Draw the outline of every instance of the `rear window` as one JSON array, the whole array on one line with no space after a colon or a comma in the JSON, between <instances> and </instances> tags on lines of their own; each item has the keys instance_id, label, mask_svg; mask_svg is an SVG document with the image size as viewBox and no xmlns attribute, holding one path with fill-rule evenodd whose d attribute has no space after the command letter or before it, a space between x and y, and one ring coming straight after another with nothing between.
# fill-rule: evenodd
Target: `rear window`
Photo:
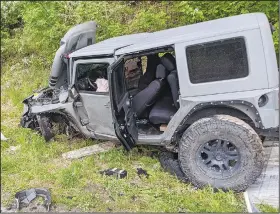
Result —
<instances>
[{"instance_id":1,"label":"rear window","mask_svg":"<svg viewBox=\"0 0 280 214\"><path fill-rule=\"evenodd\" d=\"M190 46L186 48L186 54L188 65L189 75L191 83L201 83L217 81L233 79L241 78L245 77L249 75L246 47L244 38L234 38L212 42L196 45Z\"/></svg>"}]
</instances>

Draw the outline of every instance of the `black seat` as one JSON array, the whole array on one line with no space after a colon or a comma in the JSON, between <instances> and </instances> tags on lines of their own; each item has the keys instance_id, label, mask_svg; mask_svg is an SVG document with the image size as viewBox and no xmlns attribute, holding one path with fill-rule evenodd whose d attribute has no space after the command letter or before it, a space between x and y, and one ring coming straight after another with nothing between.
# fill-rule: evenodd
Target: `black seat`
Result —
<instances>
[{"instance_id":1,"label":"black seat","mask_svg":"<svg viewBox=\"0 0 280 214\"><path fill-rule=\"evenodd\" d=\"M164 96L164 97L157 101L151 110L149 116L149 121L153 124L157 125L158 124L168 124L174 114L176 113L177 109L174 105L173 102L173 100L171 96Z\"/></svg>"},{"instance_id":2,"label":"black seat","mask_svg":"<svg viewBox=\"0 0 280 214\"><path fill-rule=\"evenodd\" d=\"M178 103L179 95L179 84L178 79L177 70L172 70L174 71L171 71L167 78L167 80L169 84L171 91L172 96L174 104L177 109L179 108L179 101Z\"/></svg>"},{"instance_id":3,"label":"black seat","mask_svg":"<svg viewBox=\"0 0 280 214\"><path fill-rule=\"evenodd\" d=\"M152 54L147 56L147 63L146 72L141 76L139 80L138 87L139 90L143 90L145 88L154 80L155 80L156 76L156 72L155 72L157 67L160 63L160 59L158 55L159 54Z\"/></svg>"},{"instance_id":4,"label":"black seat","mask_svg":"<svg viewBox=\"0 0 280 214\"><path fill-rule=\"evenodd\" d=\"M179 84L177 72L176 67L176 61L172 54L168 53L166 53L161 59L161 63L165 66L168 71L170 72L167 78L167 80L169 84L173 100L174 104L177 109L179 108L179 101L178 103L179 95Z\"/></svg>"},{"instance_id":5,"label":"black seat","mask_svg":"<svg viewBox=\"0 0 280 214\"><path fill-rule=\"evenodd\" d=\"M179 106L178 102L177 102L179 94L178 93L177 87L179 87L177 75L176 66L176 61L174 57L170 53L166 53L161 59L161 64L163 64L166 69L170 72L167 78L170 88L168 87L170 91L165 92L163 96L158 100L152 108L149 115L149 121L154 124L167 124L175 113L176 113L177 109Z\"/></svg>"},{"instance_id":6,"label":"black seat","mask_svg":"<svg viewBox=\"0 0 280 214\"><path fill-rule=\"evenodd\" d=\"M176 61L173 55L169 53L165 53L160 59L161 64L163 64L166 69L170 72L176 69Z\"/></svg>"},{"instance_id":7,"label":"black seat","mask_svg":"<svg viewBox=\"0 0 280 214\"><path fill-rule=\"evenodd\" d=\"M168 72L166 68L161 64L159 64L156 69L156 79L151 82L147 87L135 95L132 101L132 105L133 109L139 119L143 115L144 111L154 104L164 86L167 86L166 78L169 73Z\"/></svg>"}]
</instances>

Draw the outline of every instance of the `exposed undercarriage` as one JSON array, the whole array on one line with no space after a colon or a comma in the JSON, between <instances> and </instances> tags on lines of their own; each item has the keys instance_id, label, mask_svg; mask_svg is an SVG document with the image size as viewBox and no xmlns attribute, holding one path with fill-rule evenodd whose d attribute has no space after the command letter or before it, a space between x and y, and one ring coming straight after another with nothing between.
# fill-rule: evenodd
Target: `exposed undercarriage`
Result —
<instances>
[{"instance_id":1,"label":"exposed undercarriage","mask_svg":"<svg viewBox=\"0 0 280 214\"><path fill-rule=\"evenodd\" d=\"M21 127L28 128L38 131L44 137L46 141L48 141L53 138L56 134L61 134L63 133L71 137L81 134L75 124L71 122L71 119L66 116L63 112L54 111L50 111L39 113L32 113L32 107L39 106L44 106L59 103L66 91L65 87L61 87L61 89L53 89L48 87L37 91L37 94L34 94L27 98L23 101L24 105L24 111L20 123Z\"/></svg>"}]
</instances>

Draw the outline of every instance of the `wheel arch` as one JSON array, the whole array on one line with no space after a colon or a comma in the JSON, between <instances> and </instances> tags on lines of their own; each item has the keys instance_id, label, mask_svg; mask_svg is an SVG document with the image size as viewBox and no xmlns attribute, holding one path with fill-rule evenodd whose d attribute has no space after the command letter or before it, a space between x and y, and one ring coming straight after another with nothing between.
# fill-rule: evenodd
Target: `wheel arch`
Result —
<instances>
[{"instance_id":1,"label":"wheel arch","mask_svg":"<svg viewBox=\"0 0 280 214\"><path fill-rule=\"evenodd\" d=\"M77 131L81 132L82 134L82 132L76 124L75 121L71 115L64 111L51 111L46 113L50 118L53 122L59 123L64 122L68 125L72 127Z\"/></svg>"},{"instance_id":2,"label":"wheel arch","mask_svg":"<svg viewBox=\"0 0 280 214\"><path fill-rule=\"evenodd\" d=\"M233 106L221 105L218 105L214 106L206 106L193 112L188 118L186 121L186 123L190 125L199 119L200 119L207 116L212 116L216 114L224 114L239 118L240 119L247 122L248 123L252 126L257 127L259 126L258 122L257 117L253 117L250 114L246 113L238 108Z\"/></svg>"},{"instance_id":3,"label":"wheel arch","mask_svg":"<svg viewBox=\"0 0 280 214\"><path fill-rule=\"evenodd\" d=\"M247 123L254 129L257 131L258 129L263 127L261 119L257 110L251 103L243 101L238 102L226 101L219 101L221 102L202 103L195 106L185 117L175 131L172 137L171 142L177 141L176 139L181 136L184 131L192 124L196 121L202 118L212 116L218 114L223 114L232 116L240 119Z\"/></svg>"}]
</instances>

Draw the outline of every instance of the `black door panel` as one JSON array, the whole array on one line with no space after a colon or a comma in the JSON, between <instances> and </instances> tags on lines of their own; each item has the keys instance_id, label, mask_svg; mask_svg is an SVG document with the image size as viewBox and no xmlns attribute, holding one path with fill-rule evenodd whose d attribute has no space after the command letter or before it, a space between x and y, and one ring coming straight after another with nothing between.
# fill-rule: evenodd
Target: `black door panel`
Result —
<instances>
[{"instance_id":1,"label":"black door panel","mask_svg":"<svg viewBox=\"0 0 280 214\"><path fill-rule=\"evenodd\" d=\"M138 137L138 128L137 130L135 115L132 109L130 97L129 93L127 89L125 78L124 67L124 60L122 56L119 60L118 60L108 68L108 75L110 91L110 95L112 110L112 115L114 123L115 131L116 135L125 148L129 150L133 148Z\"/></svg>"},{"instance_id":2,"label":"black door panel","mask_svg":"<svg viewBox=\"0 0 280 214\"><path fill-rule=\"evenodd\" d=\"M131 109L127 111L125 117L125 121L127 129L129 133L132 137L133 139L137 140L138 138L138 133L137 129L138 131L136 124L136 120L135 115ZM130 106L129 108L131 108Z\"/></svg>"}]
</instances>

